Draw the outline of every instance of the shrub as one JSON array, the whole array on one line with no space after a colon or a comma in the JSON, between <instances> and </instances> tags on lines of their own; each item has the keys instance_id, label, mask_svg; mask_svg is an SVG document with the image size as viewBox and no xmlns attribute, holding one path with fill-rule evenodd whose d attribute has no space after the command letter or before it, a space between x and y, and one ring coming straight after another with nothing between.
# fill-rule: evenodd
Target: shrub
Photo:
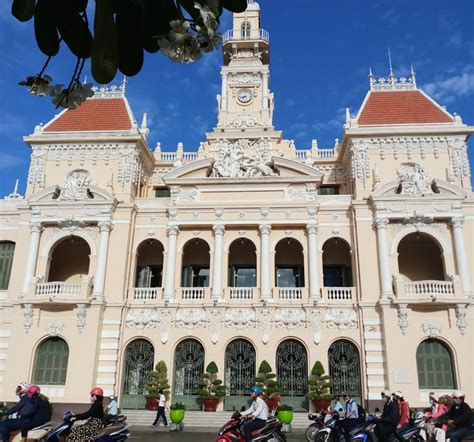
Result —
<instances>
[{"instance_id":1,"label":"shrub","mask_svg":"<svg viewBox=\"0 0 474 442\"><path fill-rule=\"evenodd\" d=\"M169 382L167 376L167 367L165 361L159 361L155 367L155 370L148 372L149 380L145 387L146 393L147 391L146 397L158 397L158 393L161 389L165 395L169 395L170 391L170 387Z\"/></svg>"},{"instance_id":2,"label":"shrub","mask_svg":"<svg viewBox=\"0 0 474 442\"><path fill-rule=\"evenodd\" d=\"M201 382L201 387L198 391L198 395L206 399L212 399L224 397L226 393L225 385L222 385L222 380L217 378L218 369L215 362L210 362L206 368L206 372L202 375Z\"/></svg>"},{"instance_id":3,"label":"shrub","mask_svg":"<svg viewBox=\"0 0 474 442\"><path fill-rule=\"evenodd\" d=\"M183 403L179 402L175 402L170 405L170 410L186 410L186 406Z\"/></svg>"},{"instance_id":4,"label":"shrub","mask_svg":"<svg viewBox=\"0 0 474 442\"><path fill-rule=\"evenodd\" d=\"M269 363L265 360L263 360L259 368L255 381L256 385L262 388L263 393L264 397L271 398L276 395L281 393L281 389L276 380L276 374L272 373L272 369Z\"/></svg>"},{"instance_id":5,"label":"shrub","mask_svg":"<svg viewBox=\"0 0 474 442\"><path fill-rule=\"evenodd\" d=\"M293 411L293 407L289 405L283 404L280 407L279 405L278 411Z\"/></svg>"},{"instance_id":6,"label":"shrub","mask_svg":"<svg viewBox=\"0 0 474 442\"><path fill-rule=\"evenodd\" d=\"M313 400L331 400L333 396L330 394L329 389L331 385L329 376L325 374L325 370L321 362L317 361L312 368L310 377L308 382L309 390L307 395L308 399Z\"/></svg>"}]
</instances>

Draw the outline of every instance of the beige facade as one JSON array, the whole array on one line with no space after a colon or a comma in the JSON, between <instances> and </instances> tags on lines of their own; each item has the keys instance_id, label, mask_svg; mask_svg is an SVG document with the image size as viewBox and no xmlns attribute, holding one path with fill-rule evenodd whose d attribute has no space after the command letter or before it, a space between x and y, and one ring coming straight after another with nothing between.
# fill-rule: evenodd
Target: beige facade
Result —
<instances>
[{"instance_id":1,"label":"beige facade","mask_svg":"<svg viewBox=\"0 0 474 442\"><path fill-rule=\"evenodd\" d=\"M211 361L216 362L230 394L221 406L234 407L252 383L256 368L265 359L279 374L289 400L303 408L305 379L317 359L334 375L335 393L348 390L364 400L377 400L381 390L402 390L413 407L426 403L429 391L449 392L457 387L473 398L473 242L474 204L465 142L474 129L448 113L417 88L414 72L408 79L370 79L370 90L356 117L348 113L342 140L332 149L299 149L272 126L273 94L269 88L269 36L260 26L259 5L251 1L247 12L234 16L234 29L225 34L223 48L222 91L218 98L218 124L195 152L164 152L148 147L146 119L138 126L122 88L101 89L77 110L63 112L24 140L32 150L26 196L13 193L0 202L0 390L2 400L14 400L15 384L25 380L39 382L54 403L87 403L89 389L96 384L117 395L123 407L142 407L143 374L162 358L168 365L173 397L184 400L193 408L197 372Z\"/></svg>"}]
</instances>

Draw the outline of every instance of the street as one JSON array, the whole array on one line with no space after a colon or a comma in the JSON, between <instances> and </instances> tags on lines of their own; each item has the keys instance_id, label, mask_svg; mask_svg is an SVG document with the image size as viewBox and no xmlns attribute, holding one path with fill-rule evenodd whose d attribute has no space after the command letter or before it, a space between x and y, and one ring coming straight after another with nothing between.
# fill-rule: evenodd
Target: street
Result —
<instances>
[{"instance_id":1,"label":"street","mask_svg":"<svg viewBox=\"0 0 474 442\"><path fill-rule=\"evenodd\" d=\"M190 429L179 432L170 432L161 427L157 429L141 427L130 428L132 434L129 440L139 440L145 442L151 441L170 442L176 441L183 442L208 442L215 441L217 437L217 433L201 432L196 429ZM287 434L287 441L296 442L300 442L305 441L304 435L300 430L295 434Z\"/></svg>"}]
</instances>

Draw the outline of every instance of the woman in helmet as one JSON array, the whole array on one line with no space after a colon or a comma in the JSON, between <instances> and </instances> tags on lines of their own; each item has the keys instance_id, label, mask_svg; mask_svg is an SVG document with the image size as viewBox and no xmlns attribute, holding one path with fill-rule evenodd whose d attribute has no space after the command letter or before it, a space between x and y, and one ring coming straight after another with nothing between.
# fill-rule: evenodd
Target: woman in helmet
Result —
<instances>
[{"instance_id":1,"label":"woman in helmet","mask_svg":"<svg viewBox=\"0 0 474 442\"><path fill-rule=\"evenodd\" d=\"M241 416L253 416L254 419L244 424L243 429L246 441L252 441L252 432L265 426L268 418L268 408L265 402L262 397L262 389L258 386L254 386L251 390L251 396L253 401L250 407L246 410L241 413Z\"/></svg>"},{"instance_id":2,"label":"woman in helmet","mask_svg":"<svg viewBox=\"0 0 474 442\"><path fill-rule=\"evenodd\" d=\"M104 415L103 404L103 397L104 393L102 388L98 387L94 387L90 393L91 407L86 412L75 415L71 418L72 421L79 420L88 420L85 424L75 427L67 437L66 439L68 442L73 441L77 442L92 441L102 428Z\"/></svg>"},{"instance_id":3,"label":"woman in helmet","mask_svg":"<svg viewBox=\"0 0 474 442\"><path fill-rule=\"evenodd\" d=\"M22 441L25 442L27 441L28 431L45 424L51 419L51 407L47 398L40 394L41 388L35 384L29 387L27 395L31 400L33 406L31 411L27 414L22 414L22 419L26 421L20 426Z\"/></svg>"}]
</instances>

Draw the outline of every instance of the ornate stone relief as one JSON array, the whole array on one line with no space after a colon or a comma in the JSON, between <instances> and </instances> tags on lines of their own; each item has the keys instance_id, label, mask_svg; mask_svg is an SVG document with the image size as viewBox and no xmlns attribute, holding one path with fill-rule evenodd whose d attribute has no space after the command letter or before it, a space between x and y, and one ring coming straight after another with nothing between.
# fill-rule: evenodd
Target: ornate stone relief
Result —
<instances>
[{"instance_id":1,"label":"ornate stone relief","mask_svg":"<svg viewBox=\"0 0 474 442\"><path fill-rule=\"evenodd\" d=\"M304 190L297 190L293 185L288 185L286 189L286 198L290 200L299 200L311 202L316 200L316 185L312 183L307 183Z\"/></svg>"},{"instance_id":2,"label":"ornate stone relief","mask_svg":"<svg viewBox=\"0 0 474 442\"><path fill-rule=\"evenodd\" d=\"M146 328L154 328L158 326L159 320L158 315L156 310L151 308L145 309L139 308L135 308L129 310L126 317L126 325L130 328L135 328L139 330Z\"/></svg>"},{"instance_id":3,"label":"ornate stone relief","mask_svg":"<svg viewBox=\"0 0 474 442\"><path fill-rule=\"evenodd\" d=\"M92 195L88 188L93 184L89 171L82 169L77 169L72 171L67 174L59 196L59 200L74 201L91 199Z\"/></svg>"},{"instance_id":4,"label":"ornate stone relief","mask_svg":"<svg viewBox=\"0 0 474 442\"><path fill-rule=\"evenodd\" d=\"M335 309L331 308L326 311L324 320L327 328L331 329L335 328L342 329L354 329L358 327L357 320L357 312L352 309Z\"/></svg>"},{"instance_id":5,"label":"ornate stone relief","mask_svg":"<svg viewBox=\"0 0 474 442\"><path fill-rule=\"evenodd\" d=\"M289 331L298 328L304 328L306 325L306 315L304 310L300 308L280 308L276 310L274 319L275 327L280 328L287 327Z\"/></svg>"},{"instance_id":6,"label":"ornate stone relief","mask_svg":"<svg viewBox=\"0 0 474 442\"><path fill-rule=\"evenodd\" d=\"M178 204L184 202L190 202L195 201L199 198L200 192L195 186L192 190L187 191L183 190L180 186L173 186L170 190L170 204Z\"/></svg>"},{"instance_id":7,"label":"ornate stone relief","mask_svg":"<svg viewBox=\"0 0 474 442\"><path fill-rule=\"evenodd\" d=\"M407 329L409 324L408 319L408 305L406 304L399 304L398 307L398 324L400 328L403 335L406 335Z\"/></svg>"},{"instance_id":8,"label":"ornate stone relief","mask_svg":"<svg viewBox=\"0 0 474 442\"><path fill-rule=\"evenodd\" d=\"M34 147L32 149L30 166L28 176L28 184L39 184L43 182L44 170L46 158L46 149L42 148Z\"/></svg>"},{"instance_id":9,"label":"ornate stone relief","mask_svg":"<svg viewBox=\"0 0 474 442\"><path fill-rule=\"evenodd\" d=\"M226 140L221 140L217 150L219 155L218 159L214 162L211 177L245 178L263 176L275 176L277 173L268 157L269 146L267 140L254 140L242 139L234 141ZM250 151L254 152L250 156Z\"/></svg>"},{"instance_id":10,"label":"ornate stone relief","mask_svg":"<svg viewBox=\"0 0 474 442\"><path fill-rule=\"evenodd\" d=\"M24 317L23 324L27 333L29 332L34 322L34 312L33 305L31 304L23 304L23 313Z\"/></svg>"},{"instance_id":11,"label":"ornate stone relief","mask_svg":"<svg viewBox=\"0 0 474 442\"><path fill-rule=\"evenodd\" d=\"M456 326L457 326L462 336L463 335L464 337L466 330L467 326L466 315L466 305L464 304L457 304L455 307L456 322Z\"/></svg>"},{"instance_id":12,"label":"ornate stone relief","mask_svg":"<svg viewBox=\"0 0 474 442\"><path fill-rule=\"evenodd\" d=\"M428 323L423 323L421 327L424 333L428 335L431 338L436 338L440 336L441 334L441 327L437 325Z\"/></svg>"},{"instance_id":13,"label":"ornate stone relief","mask_svg":"<svg viewBox=\"0 0 474 442\"><path fill-rule=\"evenodd\" d=\"M80 332L81 334L86 325L87 321L87 312L86 305L84 304L77 304L76 315L76 323L79 334Z\"/></svg>"},{"instance_id":14,"label":"ornate stone relief","mask_svg":"<svg viewBox=\"0 0 474 442\"><path fill-rule=\"evenodd\" d=\"M416 163L403 163L398 167L397 172L401 188L400 195L421 196L434 193L431 189L431 183L425 170L422 166Z\"/></svg>"},{"instance_id":15,"label":"ornate stone relief","mask_svg":"<svg viewBox=\"0 0 474 442\"><path fill-rule=\"evenodd\" d=\"M251 308L230 308L226 310L225 317L225 321L226 327L231 328L235 328L240 331L246 328L251 328L255 327L256 323L256 317L255 310Z\"/></svg>"},{"instance_id":16,"label":"ornate stone relief","mask_svg":"<svg viewBox=\"0 0 474 442\"><path fill-rule=\"evenodd\" d=\"M220 337L221 326L224 316L224 310L220 308L212 308L208 310L208 319L210 327L211 335L211 341L214 345L219 341Z\"/></svg>"},{"instance_id":17,"label":"ornate stone relief","mask_svg":"<svg viewBox=\"0 0 474 442\"><path fill-rule=\"evenodd\" d=\"M370 178L370 169L368 153L368 145L364 142L360 140L355 140L352 142L351 153L352 159L351 163L352 171L351 169L352 177L359 179L364 182Z\"/></svg>"},{"instance_id":18,"label":"ornate stone relief","mask_svg":"<svg viewBox=\"0 0 474 442\"><path fill-rule=\"evenodd\" d=\"M228 84L231 86L246 86L253 85L257 86L261 83L261 78L259 74L250 72L248 73L243 73L229 74L227 77Z\"/></svg>"},{"instance_id":19,"label":"ornate stone relief","mask_svg":"<svg viewBox=\"0 0 474 442\"><path fill-rule=\"evenodd\" d=\"M461 139L455 139L449 143L448 146L450 154L450 160L454 176L458 178L467 177L470 175L470 169L469 162L467 158L466 145L465 141Z\"/></svg>"},{"instance_id":20,"label":"ornate stone relief","mask_svg":"<svg viewBox=\"0 0 474 442\"><path fill-rule=\"evenodd\" d=\"M319 344L321 341L321 314L322 314L320 309L307 309L306 313L307 321L313 332L313 340L315 344Z\"/></svg>"},{"instance_id":21,"label":"ornate stone relief","mask_svg":"<svg viewBox=\"0 0 474 442\"><path fill-rule=\"evenodd\" d=\"M265 125L253 115L247 112L241 112L235 117L230 119L227 123L227 127L234 128L248 128L261 127Z\"/></svg>"},{"instance_id":22,"label":"ornate stone relief","mask_svg":"<svg viewBox=\"0 0 474 442\"><path fill-rule=\"evenodd\" d=\"M196 327L201 328L207 326L207 320L206 313L205 309L201 308L183 308L177 310L176 314L175 323L176 328L185 328L189 331Z\"/></svg>"},{"instance_id":23,"label":"ornate stone relief","mask_svg":"<svg viewBox=\"0 0 474 442\"><path fill-rule=\"evenodd\" d=\"M137 186L141 168L140 154L138 150L132 147L122 147L119 152L119 162L118 179L119 183L123 186L130 182Z\"/></svg>"},{"instance_id":24,"label":"ornate stone relief","mask_svg":"<svg viewBox=\"0 0 474 442\"><path fill-rule=\"evenodd\" d=\"M273 309L268 308L264 307L257 310L258 314L258 319L259 327L262 333L261 338L262 343L266 345L270 339L271 329L271 325L274 313Z\"/></svg>"},{"instance_id":25,"label":"ornate stone relief","mask_svg":"<svg viewBox=\"0 0 474 442\"><path fill-rule=\"evenodd\" d=\"M50 337L55 337L59 335L62 331L64 327L64 324L50 323L45 329Z\"/></svg>"},{"instance_id":26,"label":"ornate stone relief","mask_svg":"<svg viewBox=\"0 0 474 442\"><path fill-rule=\"evenodd\" d=\"M160 339L163 344L167 342L168 341L170 332L173 315L173 311L170 309L164 308L160 310L160 330L161 334Z\"/></svg>"}]
</instances>

